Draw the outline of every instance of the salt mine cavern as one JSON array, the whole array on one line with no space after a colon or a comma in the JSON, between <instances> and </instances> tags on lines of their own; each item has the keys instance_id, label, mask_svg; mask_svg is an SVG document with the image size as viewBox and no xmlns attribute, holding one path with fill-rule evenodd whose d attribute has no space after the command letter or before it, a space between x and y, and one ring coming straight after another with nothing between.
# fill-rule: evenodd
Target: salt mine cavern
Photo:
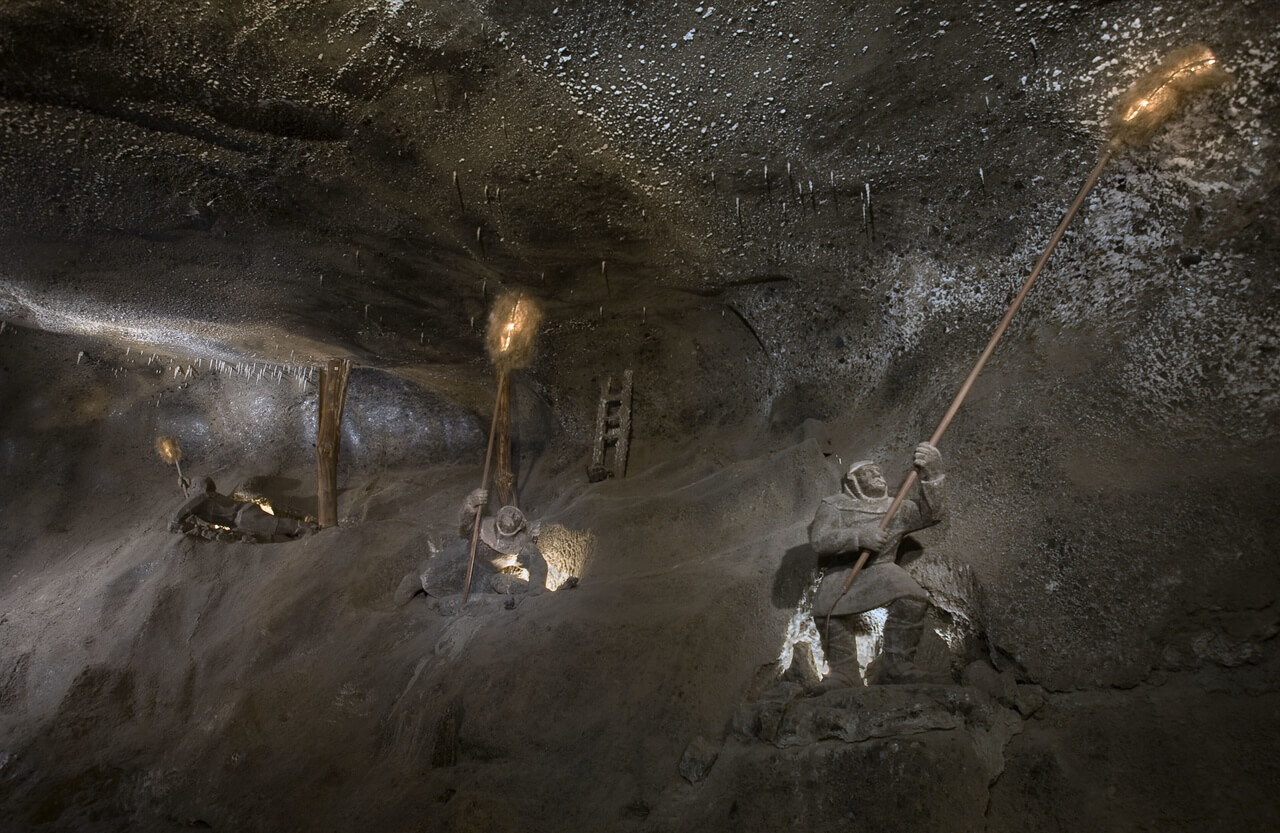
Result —
<instances>
[{"instance_id":1,"label":"salt mine cavern","mask_svg":"<svg viewBox=\"0 0 1280 833\"><path fill-rule=\"evenodd\" d=\"M7 831L983 831L1260 831L1280 829L1280 525L1280 5L1267 0L986 2L443 0L11 0L0 7L0 829Z\"/></svg>"}]
</instances>

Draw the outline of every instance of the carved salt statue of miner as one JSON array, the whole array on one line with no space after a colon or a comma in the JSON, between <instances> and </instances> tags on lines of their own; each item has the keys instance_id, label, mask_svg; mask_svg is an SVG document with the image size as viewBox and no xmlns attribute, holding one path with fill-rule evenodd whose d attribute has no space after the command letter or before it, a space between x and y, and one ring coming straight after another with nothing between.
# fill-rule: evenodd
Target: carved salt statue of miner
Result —
<instances>
[{"instance_id":1,"label":"carved salt statue of miner","mask_svg":"<svg viewBox=\"0 0 1280 833\"><path fill-rule=\"evenodd\" d=\"M513 505L501 507L496 515L481 519L476 558L477 568L471 582L471 592L491 592L512 595L520 593L539 593L546 589L547 564L534 542L534 534L521 510ZM438 598L462 592L470 555L469 545L478 511L488 503L489 492L484 489L476 489L469 494L462 507L459 524L460 541L431 556L419 572L406 575L401 581L394 596L397 606L404 605L420 592Z\"/></svg>"},{"instance_id":2,"label":"carved salt statue of miner","mask_svg":"<svg viewBox=\"0 0 1280 833\"><path fill-rule=\"evenodd\" d=\"M874 461L852 463L845 474L842 492L822 500L809 530L811 546L821 556L834 556L841 565L825 574L814 602L815 617L831 611L824 648L831 671L822 685L823 689L857 685L859 671L854 631L858 614L886 606L889 611L885 622L883 656L874 683L926 682L928 676L914 665L914 656L929 608L927 593L895 560L903 536L937 523L942 518L942 491L945 478L940 453L935 446L923 441L914 450L914 465L920 477L918 500L905 499L886 531L879 527L892 502L882 470ZM861 549L874 554L847 594L840 596L845 581Z\"/></svg>"},{"instance_id":3,"label":"carved salt statue of miner","mask_svg":"<svg viewBox=\"0 0 1280 833\"><path fill-rule=\"evenodd\" d=\"M195 477L188 484L189 497L174 514L169 525L169 531L213 539L249 542L281 542L296 539L316 531L315 526L304 520L268 513L256 502L235 499L218 493L214 482L209 477Z\"/></svg>"},{"instance_id":4,"label":"carved salt statue of miner","mask_svg":"<svg viewBox=\"0 0 1280 833\"><path fill-rule=\"evenodd\" d=\"M905 500L883 534L877 534L880 520L890 516L894 502L889 500L882 475L874 464L856 464L847 472L845 493L824 500L810 529L811 542L820 554L838 554L862 550L875 551L877 558L842 599L843 577L826 576L814 609L846 617L888 603L889 611L885 636L884 681L898 681L923 676L911 663L927 607L923 591L893 562L900 539L908 532L926 527L938 519L941 480L940 457L934 445L939 442L1052 254L1112 158L1126 148L1147 140L1195 94L1231 80L1209 48L1196 43L1172 52L1159 66L1133 83L1118 101L1109 124L1111 136L1099 153L1098 159L929 440L916 448L915 465L921 479L920 502ZM838 669L854 655L846 621L832 618L829 655ZM908 492L914 471L902 492Z\"/></svg>"}]
</instances>

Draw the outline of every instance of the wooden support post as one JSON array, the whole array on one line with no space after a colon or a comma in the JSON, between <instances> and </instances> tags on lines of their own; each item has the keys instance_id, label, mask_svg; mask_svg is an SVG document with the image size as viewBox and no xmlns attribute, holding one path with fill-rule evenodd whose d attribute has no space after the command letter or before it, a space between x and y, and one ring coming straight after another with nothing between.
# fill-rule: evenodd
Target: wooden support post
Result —
<instances>
[{"instance_id":1,"label":"wooden support post","mask_svg":"<svg viewBox=\"0 0 1280 833\"><path fill-rule=\"evenodd\" d=\"M332 359L322 370L319 387L319 414L316 449L318 482L318 525L322 528L335 527L338 523L337 502L337 465L340 447L340 428L351 361L343 359Z\"/></svg>"}]
</instances>

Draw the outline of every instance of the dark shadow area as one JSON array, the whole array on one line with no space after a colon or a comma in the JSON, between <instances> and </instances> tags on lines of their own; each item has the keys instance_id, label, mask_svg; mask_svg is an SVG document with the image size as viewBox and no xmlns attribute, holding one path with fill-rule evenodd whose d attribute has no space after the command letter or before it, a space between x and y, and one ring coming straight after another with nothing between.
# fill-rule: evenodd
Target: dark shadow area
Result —
<instances>
[{"instance_id":1,"label":"dark shadow area","mask_svg":"<svg viewBox=\"0 0 1280 833\"><path fill-rule=\"evenodd\" d=\"M813 581L819 565L819 557L807 543L790 548L785 552L774 576L770 598L773 606L778 609L795 610L803 594Z\"/></svg>"}]
</instances>

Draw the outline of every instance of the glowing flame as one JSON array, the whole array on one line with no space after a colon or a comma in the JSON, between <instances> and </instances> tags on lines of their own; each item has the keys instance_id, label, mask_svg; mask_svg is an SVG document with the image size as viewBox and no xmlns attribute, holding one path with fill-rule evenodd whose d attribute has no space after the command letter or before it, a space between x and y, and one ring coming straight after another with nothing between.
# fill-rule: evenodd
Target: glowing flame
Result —
<instances>
[{"instance_id":1,"label":"glowing flame","mask_svg":"<svg viewBox=\"0 0 1280 833\"><path fill-rule=\"evenodd\" d=\"M501 369L508 370L523 366L531 357L538 324L541 318L541 311L533 299L517 293L508 293L499 297L491 310L487 336L490 359Z\"/></svg>"},{"instance_id":2,"label":"glowing flame","mask_svg":"<svg viewBox=\"0 0 1280 833\"><path fill-rule=\"evenodd\" d=\"M1216 58L1207 51L1196 59L1185 61L1173 69L1154 90L1147 92L1145 96L1128 109L1122 117L1128 123L1150 108L1162 108L1172 102L1174 89L1188 77L1197 73L1210 71L1216 64Z\"/></svg>"},{"instance_id":3,"label":"glowing flame","mask_svg":"<svg viewBox=\"0 0 1280 833\"><path fill-rule=\"evenodd\" d=\"M1112 114L1112 127L1115 132L1114 140L1120 143L1137 141L1148 136L1169 118L1193 93L1226 81L1230 76L1221 69L1216 58L1208 48L1202 45L1193 45L1178 50L1171 54L1156 68L1136 81L1121 98Z\"/></svg>"},{"instance_id":4,"label":"glowing flame","mask_svg":"<svg viewBox=\"0 0 1280 833\"><path fill-rule=\"evenodd\" d=\"M176 465L182 458L182 452L181 447L177 439L171 436L159 436L155 442L155 447L158 454L165 463L169 465Z\"/></svg>"},{"instance_id":5,"label":"glowing flame","mask_svg":"<svg viewBox=\"0 0 1280 833\"><path fill-rule=\"evenodd\" d=\"M500 352L505 353L510 349L513 337L516 332L520 318L521 299L517 301L513 309L511 318L503 329L502 335L500 341Z\"/></svg>"}]
</instances>

